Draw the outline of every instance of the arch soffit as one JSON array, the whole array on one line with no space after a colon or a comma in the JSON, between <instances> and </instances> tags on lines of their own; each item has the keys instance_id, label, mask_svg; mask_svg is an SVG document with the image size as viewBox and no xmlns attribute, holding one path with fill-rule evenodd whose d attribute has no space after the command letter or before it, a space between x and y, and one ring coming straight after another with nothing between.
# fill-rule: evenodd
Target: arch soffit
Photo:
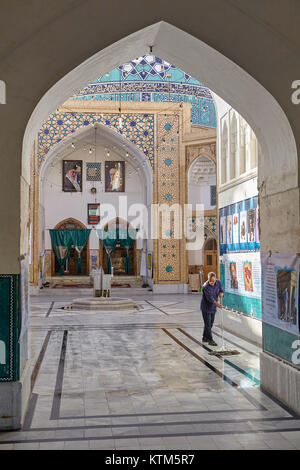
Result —
<instances>
[{"instance_id":1,"label":"arch soffit","mask_svg":"<svg viewBox=\"0 0 300 470\"><path fill-rule=\"evenodd\" d=\"M80 228L85 229L87 229L86 225L83 224L83 223L76 219L72 218L67 218L56 224L56 226L54 228L55 230L59 230L61 226L67 223L72 223L80 226Z\"/></svg>"},{"instance_id":2,"label":"arch soffit","mask_svg":"<svg viewBox=\"0 0 300 470\"><path fill-rule=\"evenodd\" d=\"M227 102L241 115L245 118L255 133L262 148L262 157L259 163L259 180L270 180L270 189L272 193L278 179L282 180L282 174L286 174L282 191L298 186L298 159L295 138L287 117L277 101L257 80L228 58L192 35L164 21L160 21L128 36L105 48L86 60L53 85L40 100L33 112L26 127L23 143L22 164L22 172L25 178L28 174L30 150L36 134L49 115L74 92L84 86L91 80L121 64L137 56L147 53L149 44L153 44L153 53L157 56L163 58L197 79ZM218 70L222 70L222 81L219 78ZM283 159L282 154L288 157Z\"/></svg>"}]
</instances>

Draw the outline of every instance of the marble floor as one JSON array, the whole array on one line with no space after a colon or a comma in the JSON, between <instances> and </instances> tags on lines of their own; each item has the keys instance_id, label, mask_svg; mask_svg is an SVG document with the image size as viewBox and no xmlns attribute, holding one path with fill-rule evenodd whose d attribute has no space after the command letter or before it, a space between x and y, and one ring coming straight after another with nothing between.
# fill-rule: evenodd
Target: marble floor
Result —
<instances>
[{"instance_id":1,"label":"marble floor","mask_svg":"<svg viewBox=\"0 0 300 470\"><path fill-rule=\"evenodd\" d=\"M72 299L91 295L91 289L45 289L38 296L31 296L30 351L32 374L32 392L23 430L0 433L0 449L157 449L168 450L213 449L300 449L300 419L261 391L259 387L259 348L229 333L225 332L225 345L231 349L239 349L240 355L221 358L209 354L212 347L201 343L203 324L199 308L200 294L174 295L155 295L145 289L125 289L113 290L113 296L133 297L140 308L131 311L113 312L82 312L64 309ZM214 329L216 341L221 344L219 321L217 316Z\"/></svg>"}]
</instances>

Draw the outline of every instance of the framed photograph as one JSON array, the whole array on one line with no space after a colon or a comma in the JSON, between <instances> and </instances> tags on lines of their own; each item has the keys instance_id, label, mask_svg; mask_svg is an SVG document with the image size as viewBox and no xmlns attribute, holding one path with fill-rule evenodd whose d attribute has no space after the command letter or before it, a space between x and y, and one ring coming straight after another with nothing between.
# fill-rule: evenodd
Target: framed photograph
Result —
<instances>
[{"instance_id":1,"label":"framed photograph","mask_svg":"<svg viewBox=\"0 0 300 470\"><path fill-rule=\"evenodd\" d=\"M63 165L63 169L62 173L63 177L63 192L82 192L82 160L63 160L62 165Z\"/></svg>"},{"instance_id":2,"label":"framed photograph","mask_svg":"<svg viewBox=\"0 0 300 470\"><path fill-rule=\"evenodd\" d=\"M105 192L125 192L125 161L105 161Z\"/></svg>"},{"instance_id":3,"label":"framed photograph","mask_svg":"<svg viewBox=\"0 0 300 470\"><path fill-rule=\"evenodd\" d=\"M98 203L89 203L88 206L88 225L95 225L99 223L100 219L100 204Z\"/></svg>"}]
</instances>

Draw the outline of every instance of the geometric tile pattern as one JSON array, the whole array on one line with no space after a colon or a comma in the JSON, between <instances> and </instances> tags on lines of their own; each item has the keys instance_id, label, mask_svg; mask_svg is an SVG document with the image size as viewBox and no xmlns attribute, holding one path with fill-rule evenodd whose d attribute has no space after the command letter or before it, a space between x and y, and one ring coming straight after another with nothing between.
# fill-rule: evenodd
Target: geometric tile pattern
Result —
<instances>
[{"instance_id":1,"label":"geometric tile pattern","mask_svg":"<svg viewBox=\"0 0 300 470\"><path fill-rule=\"evenodd\" d=\"M216 232L217 224L217 217L215 216L203 216L198 217L194 216L191 220L188 227L188 231L191 232L195 232L200 229L201 225L203 226L203 222L204 224L204 229L209 232L209 234L213 236L213 238L217 239L217 230Z\"/></svg>"},{"instance_id":2,"label":"geometric tile pattern","mask_svg":"<svg viewBox=\"0 0 300 470\"><path fill-rule=\"evenodd\" d=\"M97 124L101 124L110 128L137 146L143 153L150 163L153 169L154 161L154 114L148 114L139 113L131 114L121 114L122 120L122 126L120 129L119 121L120 115L117 113L97 113L55 112L49 116L48 120L43 125L38 134L38 155L39 169L43 163L50 149L65 138L77 130Z\"/></svg>"},{"instance_id":3,"label":"geometric tile pattern","mask_svg":"<svg viewBox=\"0 0 300 470\"><path fill-rule=\"evenodd\" d=\"M82 100L119 101L140 102L185 102L191 104L191 121L193 125L198 125L216 128L216 115L214 103L210 90L202 85L199 81L194 79L189 75L165 61L155 56L149 54L122 65L94 81L75 95L71 99Z\"/></svg>"},{"instance_id":4,"label":"geometric tile pattern","mask_svg":"<svg viewBox=\"0 0 300 470\"><path fill-rule=\"evenodd\" d=\"M86 165L86 180L89 181L101 181L101 163L99 162L87 162Z\"/></svg>"},{"instance_id":5,"label":"geometric tile pattern","mask_svg":"<svg viewBox=\"0 0 300 470\"><path fill-rule=\"evenodd\" d=\"M156 183L158 190L158 203L165 206L162 210L162 218L159 224L160 233L164 238L160 236L157 242L157 257L158 281L180 281L181 275L180 256L181 252L180 248L181 244L181 240L174 237L179 236L180 225L179 214L171 212L167 218L168 207L180 203L180 167L179 136L179 114L157 114L157 154ZM169 228L163 227L163 223L167 220L171 221Z\"/></svg>"}]
</instances>

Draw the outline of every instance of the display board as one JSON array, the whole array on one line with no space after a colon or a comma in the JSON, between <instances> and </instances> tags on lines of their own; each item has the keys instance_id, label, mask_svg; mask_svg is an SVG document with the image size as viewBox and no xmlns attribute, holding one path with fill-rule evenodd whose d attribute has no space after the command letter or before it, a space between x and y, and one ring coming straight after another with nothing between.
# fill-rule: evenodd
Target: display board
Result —
<instances>
[{"instance_id":1,"label":"display board","mask_svg":"<svg viewBox=\"0 0 300 470\"><path fill-rule=\"evenodd\" d=\"M267 323L292 333L299 334L299 282L300 260L296 254L270 253L261 253L262 273L262 303L263 321Z\"/></svg>"},{"instance_id":2,"label":"display board","mask_svg":"<svg viewBox=\"0 0 300 470\"><path fill-rule=\"evenodd\" d=\"M223 305L228 308L248 314L261 319L261 273L260 252L250 252L248 253L232 253L223 255L223 262L222 267L223 274L222 278L224 293Z\"/></svg>"},{"instance_id":3,"label":"display board","mask_svg":"<svg viewBox=\"0 0 300 470\"><path fill-rule=\"evenodd\" d=\"M249 297L260 298L261 296L261 273L260 254L256 252L252 253L227 254L223 256L225 268L225 291L235 294L244 295Z\"/></svg>"},{"instance_id":4,"label":"display board","mask_svg":"<svg viewBox=\"0 0 300 470\"><path fill-rule=\"evenodd\" d=\"M225 207L219 210L220 232L220 255L231 252L238 252L259 251L260 247L259 231L258 226L258 198L256 195L255 197L247 199Z\"/></svg>"}]
</instances>

